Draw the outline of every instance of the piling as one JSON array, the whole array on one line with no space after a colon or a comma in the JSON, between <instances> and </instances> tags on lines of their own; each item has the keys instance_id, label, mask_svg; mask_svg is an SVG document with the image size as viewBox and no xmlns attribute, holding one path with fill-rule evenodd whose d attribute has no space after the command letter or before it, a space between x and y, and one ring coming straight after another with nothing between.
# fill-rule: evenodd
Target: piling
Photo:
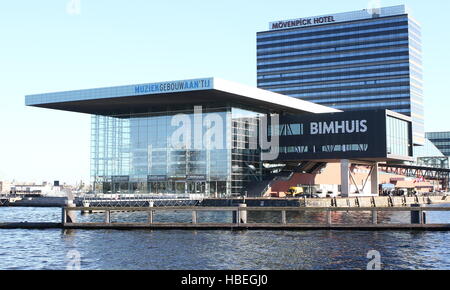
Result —
<instances>
[{"instance_id":1,"label":"piling","mask_svg":"<svg viewBox=\"0 0 450 290\"><path fill-rule=\"evenodd\" d=\"M326 221L328 226L331 226L332 222L331 210L327 210L326 213Z\"/></svg>"},{"instance_id":2,"label":"piling","mask_svg":"<svg viewBox=\"0 0 450 290\"><path fill-rule=\"evenodd\" d=\"M287 224L287 222L286 211L282 211L281 214L281 223L283 224Z\"/></svg>"},{"instance_id":3,"label":"piling","mask_svg":"<svg viewBox=\"0 0 450 290\"><path fill-rule=\"evenodd\" d=\"M377 223L378 225L378 212L376 210L372 210L372 217L371 215L372 219L372 224L376 225Z\"/></svg>"},{"instance_id":4,"label":"piling","mask_svg":"<svg viewBox=\"0 0 450 290\"><path fill-rule=\"evenodd\" d=\"M423 225L421 224L426 224L426 212L422 210L418 210L416 211L411 211L411 224L418 224ZM423 208L423 205L421 204L412 204L411 207L416 208Z\"/></svg>"},{"instance_id":5,"label":"piling","mask_svg":"<svg viewBox=\"0 0 450 290\"><path fill-rule=\"evenodd\" d=\"M105 222L106 224L110 224L111 222L111 214L110 210L106 210L105 213Z\"/></svg>"},{"instance_id":6,"label":"piling","mask_svg":"<svg viewBox=\"0 0 450 290\"><path fill-rule=\"evenodd\" d=\"M74 204L73 200L67 200L66 203L66 207L63 207L62 210L62 222L63 224L68 223L76 223L76 211L66 210L66 208L71 208L76 207L75 202Z\"/></svg>"},{"instance_id":7,"label":"piling","mask_svg":"<svg viewBox=\"0 0 450 290\"><path fill-rule=\"evenodd\" d=\"M153 210L149 210L151 211L148 211L148 222L149 224L153 224L154 211ZM152 201L149 202L149 207L154 207L154 202Z\"/></svg>"},{"instance_id":8,"label":"piling","mask_svg":"<svg viewBox=\"0 0 450 290\"><path fill-rule=\"evenodd\" d=\"M247 211L246 209L247 205L245 204L240 204L238 205L238 209L237 211L233 211L233 223L238 224L242 223L245 224L247 223Z\"/></svg>"}]
</instances>

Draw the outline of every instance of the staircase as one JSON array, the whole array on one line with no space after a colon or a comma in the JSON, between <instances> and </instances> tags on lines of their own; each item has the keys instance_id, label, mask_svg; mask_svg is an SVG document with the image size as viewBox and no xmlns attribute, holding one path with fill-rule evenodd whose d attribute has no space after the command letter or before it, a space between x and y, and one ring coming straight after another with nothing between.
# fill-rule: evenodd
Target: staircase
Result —
<instances>
[{"instance_id":1,"label":"staircase","mask_svg":"<svg viewBox=\"0 0 450 290\"><path fill-rule=\"evenodd\" d=\"M304 161L297 164L289 164L287 165L287 169L293 172L300 173L316 174L317 173L326 166L327 163L323 162L309 161Z\"/></svg>"},{"instance_id":2,"label":"staircase","mask_svg":"<svg viewBox=\"0 0 450 290\"><path fill-rule=\"evenodd\" d=\"M271 178L270 180L256 181L250 182L244 189L247 193L247 197L261 197L266 193L270 186L273 180Z\"/></svg>"},{"instance_id":3,"label":"staircase","mask_svg":"<svg viewBox=\"0 0 450 290\"><path fill-rule=\"evenodd\" d=\"M328 164L324 162L306 161L298 163L291 164L287 164L285 168L281 172L274 174L269 174L261 181L254 181L249 183L244 189L247 193L247 197L261 197L272 187L278 188L282 188L282 190L276 190L274 191L286 192L291 186L295 186L298 184L309 184L302 181L302 175L308 175L310 176L318 173Z\"/></svg>"}]
</instances>

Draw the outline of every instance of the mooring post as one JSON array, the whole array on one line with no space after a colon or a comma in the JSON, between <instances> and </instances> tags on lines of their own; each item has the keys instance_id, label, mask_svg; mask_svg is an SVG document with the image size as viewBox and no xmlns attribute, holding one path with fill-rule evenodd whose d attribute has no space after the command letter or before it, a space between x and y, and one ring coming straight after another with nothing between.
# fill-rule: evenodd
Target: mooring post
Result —
<instances>
[{"instance_id":1,"label":"mooring post","mask_svg":"<svg viewBox=\"0 0 450 290\"><path fill-rule=\"evenodd\" d=\"M148 223L151 224L153 223L153 218L154 212L155 211L152 210L148 211ZM154 207L154 203L153 201L149 201L149 207Z\"/></svg>"},{"instance_id":2,"label":"mooring post","mask_svg":"<svg viewBox=\"0 0 450 290\"><path fill-rule=\"evenodd\" d=\"M244 223L244 224L247 223L247 211L244 209L248 206L245 204L239 204L237 209L233 211L233 217L232 215L233 221L233 223L237 224Z\"/></svg>"},{"instance_id":3,"label":"mooring post","mask_svg":"<svg viewBox=\"0 0 450 290\"><path fill-rule=\"evenodd\" d=\"M331 211L329 208L326 212L326 217L327 225L330 226L331 226L332 222Z\"/></svg>"},{"instance_id":4,"label":"mooring post","mask_svg":"<svg viewBox=\"0 0 450 290\"><path fill-rule=\"evenodd\" d=\"M148 214L148 222L149 224L153 224L153 211L149 211Z\"/></svg>"},{"instance_id":5,"label":"mooring post","mask_svg":"<svg viewBox=\"0 0 450 290\"><path fill-rule=\"evenodd\" d=\"M192 222L193 224L197 224L197 212L198 211L194 210L192 212Z\"/></svg>"},{"instance_id":6,"label":"mooring post","mask_svg":"<svg viewBox=\"0 0 450 290\"><path fill-rule=\"evenodd\" d=\"M372 224L378 224L378 212L376 210L372 210Z\"/></svg>"},{"instance_id":7,"label":"mooring post","mask_svg":"<svg viewBox=\"0 0 450 290\"><path fill-rule=\"evenodd\" d=\"M111 222L110 215L110 210L106 210L105 213L105 223L109 224Z\"/></svg>"},{"instance_id":8,"label":"mooring post","mask_svg":"<svg viewBox=\"0 0 450 290\"><path fill-rule=\"evenodd\" d=\"M61 221L63 225L67 223L66 212L66 208L64 207L62 207L62 210Z\"/></svg>"},{"instance_id":9,"label":"mooring post","mask_svg":"<svg viewBox=\"0 0 450 290\"><path fill-rule=\"evenodd\" d=\"M246 209L247 205L245 204L239 204L239 214L240 222L244 224L248 223L247 222L247 211Z\"/></svg>"},{"instance_id":10,"label":"mooring post","mask_svg":"<svg viewBox=\"0 0 450 290\"><path fill-rule=\"evenodd\" d=\"M286 212L284 209L281 213L281 216L282 224L287 224L287 221Z\"/></svg>"},{"instance_id":11,"label":"mooring post","mask_svg":"<svg viewBox=\"0 0 450 290\"><path fill-rule=\"evenodd\" d=\"M63 225L67 223L75 223L76 221L76 212L69 209L72 208L76 207L76 206L71 199L68 199L65 204L65 207L62 208L62 221Z\"/></svg>"}]
</instances>

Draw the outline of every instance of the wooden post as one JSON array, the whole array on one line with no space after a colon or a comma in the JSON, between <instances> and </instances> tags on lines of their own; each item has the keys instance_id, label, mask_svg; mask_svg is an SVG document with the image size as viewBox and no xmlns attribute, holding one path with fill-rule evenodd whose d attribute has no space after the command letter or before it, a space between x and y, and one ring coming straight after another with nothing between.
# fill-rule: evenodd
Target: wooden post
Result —
<instances>
[{"instance_id":1,"label":"wooden post","mask_svg":"<svg viewBox=\"0 0 450 290\"><path fill-rule=\"evenodd\" d=\"M329 226L331 226L332 222L331 214L331 210L327 210L326 213L326 218L328 227Z\"/></svg>"},{"instance_id":2,"label":"wooden post","mask_svg":"<svg viewBox=\"0 0 450 290\"><path fill-rule=\"evenodd\" d=\"M197 224L197 211L193 210L195 211L192 211L192 222L193 224Z\"/></svg>"},{"instance_id":3,"label":"wooden post","mask_svg":"<svg viewBox=\"0 0 450 290\"><path fill-rule=\"evenodd\" d=\"M372 224L378 224L378 212L376 210L372 210Z\"/></svg>"},{"instance_id":4,"label":"wooden post","mask_svg":"<svg viewBox=\"0 0 450 290\"><path fill-rule=\"evenodd\" d=\"M240 222L240 213L239 209L235 209L237 210L233 210L232 213L232 220L233 218L232 222L235 224L239 224Z\"/></svg>"},{"instance_id":5,"label":"wooden post","mask_svg":"<svg viewBox=\"0 0 450 290\"><path fill-rule=\"evenodd\" d=\"M65 207L62 207L62 215L61 220L62 218L62 223L64 226L67 222L66 210Z\"/></svg>"},{"instance_id":6,"label":"wooden post","mask_svg":"<svg viewBox=\"0 0 450 290\"><path fill-rule=\"evenodd\" d=\"M110 222L111 224L110 214L110 210L106 210L105 213L105 223L109 224Z\"/></svg>"},{"instance_id":7,"label":"wooden post","mask_svg":"<svg viewBox=\"0 0 450 290\"><path fill-rule=\"evenodd\" d=\"M70 208L75 208L76 206L73 200L67 200L66 204L67 208L65 214L65 219L66 223L76 223L77 215L75 211L71 211Z\"/></svg>"},{"instance_id":8,"label":"wooden post","mask_svg":"<svg viewBox=\"0 0 450 290\"><path fill-rule=\"evenodd\" d=\"M155 212L151 211L148 211L148 222L149 224L153 224L153 213Z\"/></svg>"},{"instance_id":9,"label":"wooden post","mask_svg":"<svg viewBox=\"0 0 450 290\"><path fill-rule=\"evenodd\" d=\"M153 221L154 211L152 210L148 212L148 222L149 224L153 224ZM154 201L152 200L150 201L149 202L149 207L154 207Z\"/></svg>"},{"instance_id":10,"label":"wooden post","mask_svg":"<svg viewBox=\"0 0 450 290\"><path fill-rule=\"evenodd\" d=\"M281 218L282 224L287 224L287 221L286 212L284 209L281 213Z\"/></svg>"}]
</instances>

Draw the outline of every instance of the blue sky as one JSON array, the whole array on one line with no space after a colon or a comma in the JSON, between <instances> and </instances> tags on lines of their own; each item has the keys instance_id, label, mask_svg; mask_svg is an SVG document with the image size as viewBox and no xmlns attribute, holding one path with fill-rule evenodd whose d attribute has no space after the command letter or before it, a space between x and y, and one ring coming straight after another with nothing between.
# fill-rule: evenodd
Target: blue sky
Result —
<instances>
[{"instance_id":1,"label":"blue sky","mask_svg":"<svg viewBox=\"0 0 450 290\"><path fill-rule=\"evenodd\" d=\"M374 1L360 0L327 1L285 0L270 1L264 0L229 0L225 1L189 0L142 1L80 0L80 6L67 6L72 0L48 0L32 1L16 0L0 2L0 33L2 39L0 52L0 179L13 179L25 181L59 180L73 183L81 179L89 182L89 160L90 116L81 114L24 107L24 96L28 94L180 79L215 76L250 85L256 86L256 32L266 30L270 21L365 9ZM450 0L412 0L396 1L380 0L382 6L405 4L409 6L414 17L423 25L426 130L450 130L450 102L446 85L449 81L450 71L450 44L448 14L450 10Z\"/></svg>"}]
</instances>

